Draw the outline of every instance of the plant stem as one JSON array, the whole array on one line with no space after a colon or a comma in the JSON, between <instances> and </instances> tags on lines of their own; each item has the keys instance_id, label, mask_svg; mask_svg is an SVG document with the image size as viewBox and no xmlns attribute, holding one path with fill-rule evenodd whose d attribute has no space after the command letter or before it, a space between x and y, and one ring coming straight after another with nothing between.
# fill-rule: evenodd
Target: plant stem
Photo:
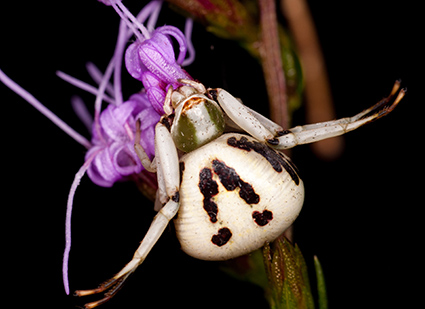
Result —
<instances>
[{"instance_id":1,"label":"plant stem","mask_svg":"<svg viewBox=\"0 0 425 309\"><path fill-rule=\"evenodd\" d=\"M284 128L288 128L288 111L287 104L286 83L283 69L279 39L277 18L276 17L276 6L274 0L259 0L260 21L261 37L261 43L259 49L269 100L270 111L271 119L280 125Z\"/></svg>"}]
</instances>

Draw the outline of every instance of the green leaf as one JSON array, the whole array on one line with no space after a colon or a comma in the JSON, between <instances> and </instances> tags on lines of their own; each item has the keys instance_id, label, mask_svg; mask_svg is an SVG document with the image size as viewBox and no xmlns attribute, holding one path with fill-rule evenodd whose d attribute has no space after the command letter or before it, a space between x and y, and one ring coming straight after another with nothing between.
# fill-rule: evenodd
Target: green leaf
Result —
<instances>
[{"instance_id":1,"label":"green leaf","mask_svg":"<svg viewBox=\"0 0 425 309\"><path fill-rule=\"evenodd\" d=\"M317 256L314 256L314 262L317 281L318 297L319 309L327 309L328 307L327 295L325 281L323 271L321 265Z\"/></svg>"},{"instance_id":2,"label":"green leaf","mask_svg":"<svg viewBox=\"0 0 425 309\"><path fill-rule=\"evenodd\" d=\"M303 296L305 300L306 306L308 308L314 308L314 300L312 296L311 289L309 281L308 269L303 256L300 249L296 243L295 248L297 259L297 264L299 268L300 269L304 284L303 289Z\"/></svg>"}]
</instances>

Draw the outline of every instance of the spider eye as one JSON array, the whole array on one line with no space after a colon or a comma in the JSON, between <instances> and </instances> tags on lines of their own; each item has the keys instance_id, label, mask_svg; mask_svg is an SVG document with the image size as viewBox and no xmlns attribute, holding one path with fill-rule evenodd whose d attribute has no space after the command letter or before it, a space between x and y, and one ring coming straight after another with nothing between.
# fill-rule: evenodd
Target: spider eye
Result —
<instances>
[{"instance_id":1,"label":"spider eye","mask_svg":"<svg viewBox=\"0 0 425 309\"><path fill-rule=\"evenodd\" d=\"M177 148L185 152L190 152L211 141L221 135L224 131L225 123L223 113L217 103L200 94L196 94L188 98L177 107L175 111L175 118L171 130L173 140Z\"/></svg>"}]
</instances>

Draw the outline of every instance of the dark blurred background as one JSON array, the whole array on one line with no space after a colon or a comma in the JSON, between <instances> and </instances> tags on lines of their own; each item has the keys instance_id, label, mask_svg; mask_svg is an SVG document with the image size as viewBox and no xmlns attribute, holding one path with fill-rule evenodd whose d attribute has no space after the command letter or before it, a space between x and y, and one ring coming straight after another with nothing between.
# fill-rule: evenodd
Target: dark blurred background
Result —
<instances>
[{"instance_id":1,"label":"dark blurred background","mask_svg":"<svg viewBox=\"0 0 425 309\"><path fill-rule=\"evenodd\" d=\"M340 158L329 162L318 159L307 145L293 149L293 159L300 170L306 186L305 205L295 225L295 237L313 274L313 256L317 255L322 263L327 281L330 308L414 308L422 304L423 276L423 184L424 167L420 149L423 138L423 85L424 55L423 38L424 22L416 12L422 9L411 1L374 1L349 2L333 1L309 1L325 57L338 118L352 116L388 95L395 80L400 78L409 93L392 114L345 136L345 149ZM65 134L14 93L0 84L2 148L3 184L2 229L3 301L24 306L40 305L46 308L75 308L85 301L64 294L61 277L66 201L75 174L83 163L85 149ZM113 52L119 20L114 10L95 1L78 0L49 2L29 1L4 2L0 11L0 68L13 79L79 132L90 136L71 109L70 97L78 93L91 109L95 98L57 78L54 71L60 70L91 83L84 64L90 60L104 70ZM70 290L93 288L120 270L131 258L154 216L152 204L141 195L132 183L119 183L110 188L97 187L85 176L75 196L73 218L73 242L70 259ZM105 308L141 308L181 306L185 308L233 308L237 307L268 308L261 289L247 283L241 283L217 270L220 264L196 260L183 254L173 233L166 232L146 260L121 291ZM251 107L267 112L267 99L261 66L235 43L219 39L204 31L203 26L195 25L192 39L197 53L196 61L186 69L195 78L212 87L224 87ZM169 9L165 4L158 23L183 27L185 19ZM125 76L123 88L125 97L138 90L142 85ZM144 5L142 1L125 1L134 14ZM295 114L294 125L305 124L304 115L302 109Z\"/></svg>"}]
</instances>

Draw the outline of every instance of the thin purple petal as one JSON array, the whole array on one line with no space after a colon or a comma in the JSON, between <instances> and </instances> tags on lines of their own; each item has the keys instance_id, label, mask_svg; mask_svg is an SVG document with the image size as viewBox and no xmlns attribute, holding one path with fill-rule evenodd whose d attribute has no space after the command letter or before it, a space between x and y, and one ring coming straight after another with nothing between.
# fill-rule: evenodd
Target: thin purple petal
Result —
<instances>
[{"instance_id":1,"label":"thin purple petal","mask_svg":"<svg viewBox=\"0 0 425 309\"><path fill-rule=\"evenodd\" d=\"M0 81L4 83L6 86L24 99L61 129L79 143L87 148L91 148L91 143L84 137L78 133L63 121L47 108L32 95L12 80L0 69Z\"/></svg>"}]
</instances>

